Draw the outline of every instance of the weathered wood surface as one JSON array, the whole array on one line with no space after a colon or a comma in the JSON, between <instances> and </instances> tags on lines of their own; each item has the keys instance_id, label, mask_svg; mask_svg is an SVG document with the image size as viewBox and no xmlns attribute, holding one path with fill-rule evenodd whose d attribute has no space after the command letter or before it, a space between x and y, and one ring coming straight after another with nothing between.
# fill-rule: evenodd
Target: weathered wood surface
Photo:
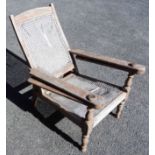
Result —
<instances>
[{"instance_id":1,"label":"weathered wood surface","mask_svg":"<svg viewBox=\"0 0 155 155\"><path fill-rule=\"evenodd\" d=\"M123 109L127 100L131 90L132 82L134 77L134 73L130 72L132 73L129 73L127 78L123 87L124 91L126 91L126 96L124 100L122 100L124 101L120 103L117 108L116 117L119 119L123 111Z\"/></svg>"},{"instance_id":2,"label":"weathered wood surface","mask_svg":"<svg viewBox=\"0 0 155 155\"><path fill-rule=\"evenodd\" d=\"M126 97L125 92L123 92L117 88L115 88L106 84L103 84L103 86L101 89L98 85L97 82L90 81L86 79L83 79L73 74L63 79L67 82L75 85L76 86L81 87L84 89L88 90L92 93L94 94L98 94L98 93L104 97L101 98L103 99L99 101L105 105L105 106L103 109L94 111L94 125L92 126L95 126L110 112ZM43 95L47 97L47 96L52 100L56 101L61 107L65 107L69 111L72 113L76 114L79 117L85 119L85 116L87 112L87 106L82 104L78 104L80 103L76 101L68 98L64 96L56 94L56 93L48 91L44 89L43 94ZM100 85L101 87L101 84ZM103 114L100 114L101 113Z\"/></svg>"},{"instance_id":3,"label":"weathered wood surface","mask_svg":"<svg viewBox=\"0 0 155 155\"><path fill-rule=\"evenodd\" d=\"M77 57L80 57L84 59L91 60L96 63L101 63L110 67L116 68L122 70L131 72L131 71L137 74L143 74L145 71L145 67L142 65L133 63L128 61L116 59L117 58L112 58L107 56L101 55L96 54L91 52L86 52L82 50L78 49L71 49L70 52L72 54L77 55Z\"/></svg>"},{"instance_id":4,"label":"weathered wood surface","mask_svg":"<svg viewBox=\"0 0 155 155\"><path fill-rule=\"evenodd\" d=\"M60 75L62 70L66 65L68 70L72 70L74 66L73 65L71 57L69 53L69 49L70 49L69 45L60 25L55 9L53 5L46 7L38 8L27 11L24 12L16 16L11 15L11 20L14 27L16 31L17 36L25 54L32 68L36 68L38 67L40 68L47 73L54 76L54 75L58 73L58 71Z\"/></svg>"},{"instance_id":5,"label":"weathered wood surface","mask_svg":"<svg viewBox=\"0 0 155 155\"><path fill-rule=\"evenodd\" d=\"M89 138L93 128L94 118L94 109L88 107L87 110L85 117L85 124L83 125L82 132L82 143L81 148L82 152L86 152L87 151L87 147L89 142Z\"/></svg>"},{"instance_id":6,"label":"weathered wood surface","mask_svg":"<svg viewBox=\"0 0 155 155\"><path fill-rule=\"evenodd\" d=\"M101 96L96 95L96 96L93 102L91 102L87 99L87 96L91 95L90 94L90 92L86 90L82 89L79 88L73 85L74 84L67 83L60 79L50 76L47 75L40 71L41 70L35 69L31 69L30 74L35 77L39 78L42 82L46 82L45 83L50 85L53 86L59 90L65 92L63 93L67 93L67 94L80 100L81 100L81 103L87 105L87 106L91 106L95 108L99 109L104 107L104 104L99 104L98 102L101 97Z\"/></svg>"},{"instance_id":7,"label":"weathered wood surface","mask_svg":"<svg viewBox=\"0 0 155 155\"><path fill-rule=\"evenodd\" d=\"M70 72L73 72L74 68L74 65L72 64L67 64L67 65L63 67L59 70L54 73L53 72L53 76L58 78L63 77Z\"/></svg>"},{"instance_id":8,"label":"weathered wood surface","mask_svg":"<svg viewBox=\"0 0 155 155\"><path fill-rule=\"evenodd\" d=\"M60 108L61 106L61 111L65 111L65 116L67 112L68 113L67 115L68 117L72 117L74 118L69 118L77 124L81 126L87 112L87 106L79 104L79 101L74 98L71 97L66 95L67 94L63 94L63 92L59 91L58 90L35 79L31 78L30 77L29 82L41 88L43 88L42 91L43 95L47 100L48 98L48 102L54 102L54 105ZM116 93L116 90L112 89L115 91L115 93L113 93L113 97L112 95L111 97L112 93L107 94L107 92L105 88L102 88L105 90L101 90L100 88L100 95L102 92L102 95L106 94L103 99L102 102L104 103L108 103L103 110L95 110L94 116L95 115L93 128L94 127L111 111L125 98L125 94L124 96L123 93L117 98L117 93L118 95L120 90ZM85 86L85 89L90 90L94 93L99 93L98 86L94 87L96 85L91 86L93 82L82 81L81 85L82 83L83 89ZM64 79L72 82L77 84L77 85L81 84L76 79L75 81L76 76L72 74L65 78ZM116 97L116 99L113 100L111 104L110 100L112 98L113 98ZM72 78L75 80L70 80Z\"/></svg>"},{"instance_id":9,"label":"weathered wood surface","mask_svg":"<svg viewBox=\"0 0 155 155\"><path fill-rule=\"evenodd\" d=\"M81 148L84 153L87 149L87 147L92 129L105 117L115 108L118 107L117 116L118 118L121 115L125 102L127 99L130 92L134 73L135 74L143 74L145 71L145 67L141 65L130 62L92 53L77 49L71 50L62 29L53 4L49 5L51 6L46 7L36 8L22 13L16 16L11 15L10 17L14 28L16 32L19 42L30 65L33 69L29 72L32 76L28 81L33 84L35 89L34 98L34 104L36 101L36 97L38 97L52 104L55 108L61 112L72 121L82 128L82 143ZM103 83L96 80L91 80L78 75L78 69L75 60L77 57L89 61L122 70L129 72L128 78L126 80L123 89L110 85L107 83Z\"/></svg>"},{"instance_id":10,"label":"weathered wood surface","mask_svg":"<svg viewBox=\"0 0 155 155\"><path fill-rule=\"evenodd\" d=\"M52 87L39 80L33 78L29 78L28 81L29 83L33 84L33 85L38 87L42 89L44 89L51 92L55 93L59 95L61 95L67 98L80 102L78 99L68 95L69 94L66 94L61 91L59 91L59 90Z\"/></svg>"},{"instance_id":11,"label":"weathered wood surface","mask_svg":"<svg viewBox=\"0 0 155 155\"><path fill-rule=\"evenodd\" d=\"M88 79L83 79L73 74L68 75L70 76L64 78L64 79L67 83L72 84L77 87L77 86L80 87L85 90L88 91L93 94L99 94L103 96L100 100L99 102L104 104L104 108L101 110L95 110L94 113L95 117L94 120L94 127L110 112L125 99L127 93L123 92L117 88L115 88L104 83L102 88L99 87L97 82L86 80ZM85 115L87 111L87 104L85 105L79 103L78 99L77 99L67 95L60 91L46 84L32 78L31 79L30 77L29 82L42 88L43 88L43 96L47 97L52 101L54 100L56 103L62 107L63 107L72 113L74 113L81 118L85 119ZM101 82L99 85L101 86Z\"/></svg>"},{"instance_id":12,"label":"weathered wood surface","mask_svg":"<svg viewBox=\"0 0 155 155\"><path fill-rule=\"evenodd\" d=\"M107 106L102 110L98 111L98 112L95 117L94 120L93 128L99 124L107 115L111 112L125 99L126 95L127 94L123 92L110 102L108 106Z\"/></svg>"}]
</instances>

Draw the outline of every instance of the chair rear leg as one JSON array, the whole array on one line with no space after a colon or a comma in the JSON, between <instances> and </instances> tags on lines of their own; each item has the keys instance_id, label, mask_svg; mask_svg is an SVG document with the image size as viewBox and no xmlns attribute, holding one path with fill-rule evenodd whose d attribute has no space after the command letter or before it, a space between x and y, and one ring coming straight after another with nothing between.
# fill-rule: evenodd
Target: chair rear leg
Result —
<instances>
[{"instance_id":1,"label":"chair rear leg","mask_svg":"<svg viewBox=\"0 0 155 155\"><path fill-rule=\"evenodd\" d=\"M82 152L86 152L87 151L87 147L89 142L89 138L93 128L93 119L94 121L93 116L94 118L93 113L94 109L90 108L89 107L87 111L85 123L82 129L82 143L81 148Z\"/></svg>"},{"instance_id":2,"label":"chair rear leg","mask_svg":"<svg viewBox=\"0 0 155 155\"><path fill-rule=\"evenodd\" d=\"M123 101L117 106L116 117L117 118L119 119L122 114L124 108L125 102L125 100Z\"/></svg>"},{"instance_id":3,"label":"chair rear leg","mask_svg":"<svg viewBox=\"0 0 155 155\"><path fill-rule=\"evenodd\" d=\"M116 117L119 118L120 118L121 115L126 101L127 101L129 94L131 90L131 87L134 76L134 73L130 72L132 73L129 73L124 85L123 89L125 89L123 90L127 92L126 98L121 102L123 103L120 103L117 107Z\"/></svg>"},{"instance_id":4,"label":"chair rear leg","mask_svg":"<svg viewBox=\"0 0 155 155\"><path fill-rule=\"evenodd\" d=\"M35 101L37 101L38 93L38 89L39 91L38 87L33 85L33 90L32 103L35 108L37 102Z\"/></svg>"},{"instance_id":5,"label":"chair rear leg","mask_svg":"<svg viewBox=\"0 0 155 155\"><path fill-rule=\"evenodd\" d=\"M34 91L32 98L32 103L35 108L36 105L37 95Z\"/></svg>"}]
</instances>

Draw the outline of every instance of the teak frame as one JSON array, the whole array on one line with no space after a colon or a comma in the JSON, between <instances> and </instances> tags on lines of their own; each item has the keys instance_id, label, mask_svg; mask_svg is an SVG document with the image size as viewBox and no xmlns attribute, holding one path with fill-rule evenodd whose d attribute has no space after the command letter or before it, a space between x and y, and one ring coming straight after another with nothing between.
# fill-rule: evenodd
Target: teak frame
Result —
<instances>
[{"instance_id":1,"label":"teak frame","mask_svg":"<svg viewBox=\"0 0 155 155\"><path fill-rule=\"evenodd\" d=\"M145 71L145 67L141 65L122 60L117 59L101 55L98 55L90 52L86 52L82 50L76 49L72 49L68 48L68 52L69 52L74 63L74 65L70 64L64 67L59 71L52 76L44 73L40 68L36 68L33 64L33 61L30 56L27 52L26 46L22 40L22 37L19 32L17 26L18 25L31 18L51 13L51 8L55 14L57 21L58 26L62 34L64 35L55 11L54 5L52 3L50 7L46 7L38 8L25 12L14 17L13 15L10 16L13 26L16 32L17 36L25 55L29 62L31 67L30 72L31 77L27 80L33 85L34 91L33 101L35 105L37 97L39 97L46 101L51 103L51 99L42 95L42 88L49 91L63 96L87 106L87 111L84 120L76 121L69 115L69 111L63 108L57 103L52 101L53 106L62 113L79 126L81 127L82 131L82 143L81 148L84 153L87 149L87 147L90 135L94 126L94 113L93 115L95 109L103 109L107 106L106 103L100 104L96 103L96 98L100 97L89 92L85 90L78 88L73 85L66 83L62 78L71 73L77 74L78 75L79 73L75 62L76 58L82 59L86 61L89 61L106 66L121 70L128 72L128 76L126 80L122 89L125 95L122 101L118 104L117 109L116 118L120 118L123 108L128 97L130 92L133 78L135 74L143 74Z\"/></svg>"}]
</instances>

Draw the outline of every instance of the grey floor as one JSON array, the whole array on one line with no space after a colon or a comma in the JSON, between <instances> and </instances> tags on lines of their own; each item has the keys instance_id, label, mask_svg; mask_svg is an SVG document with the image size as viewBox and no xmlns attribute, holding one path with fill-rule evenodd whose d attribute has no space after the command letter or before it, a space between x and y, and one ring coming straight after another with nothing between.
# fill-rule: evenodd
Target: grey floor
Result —
<instances>
[{"instance_id":1,"label":"grey floor","mask_svg":"<svg viewBox=\"0 0 155 155\"><path fill-rule=\"evenodd\" d=\"M52 2L54 3L63 28L71 47L75 48L79 48L118 58L130 60L130 61L140 63L146 66L146 73L142 76L136 76L133 84L133 88L130 95L122 117L120 120L115 119L111 114L95 128L91 135L90 141L87 154L94 155L148 155L148 81L149 77L148 62L148 48L149 44L148 39L148 0L73 0L59 0L55 1L42 0L38 1L34 0L28 1L20 0L7 0L7 53L7 127L7 155L75 155L82 154L78 149L81 138L81 133L79 128L74 124L57 112L53 113L53 108L46 104L38 103L36 109L33 108L29 98L32 92L31 90L25 89L28 85L26 82L28 75L28 68L12 27L9 18L10 13L15 15L25 10L41 6L45 6ZM104 67L83 62L79 66L81 72L119 84L121 83L125 75L121 72L110 70Z\"/></svg>"}]
</instances>

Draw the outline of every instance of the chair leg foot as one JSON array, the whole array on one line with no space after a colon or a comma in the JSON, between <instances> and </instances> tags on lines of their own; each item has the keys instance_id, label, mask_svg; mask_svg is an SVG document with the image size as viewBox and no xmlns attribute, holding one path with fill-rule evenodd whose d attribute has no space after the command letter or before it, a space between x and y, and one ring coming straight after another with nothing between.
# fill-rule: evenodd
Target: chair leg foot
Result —
<instances>
[{"instance_id":1,"label":"chair leg foot","mask_svg":"<svg viewBox=\"0 0 155 155\"><path fill-rule=\"evenodd\" d=\"M125 101L124 101L117 106L116 118L119 119L120 119L120 118L122 114L125 103Z\"/></svg>"},{"instance_id":2,"label":"chair leg foot","mask_svg":"<svg viewBox=\"0 0 155 155\"><path fill-rule=\"evenodd\" d=\"M86 152L87 151L87 147L89 140L89 138L88 137L84 137L83 135L83 140L82 144L81 149L82 152Z\"/></svg>"},{"instance_id":3,"label":"chair leg foot","mask_svg":"<svg viewBox=\"0 0 155 155\"><path fill-rule=\"evenodd\" d=\"M86 152L87 151L87 147L89 142L89 139L92 129L91 127L87 127L87 129L83 129L82 134L82 141L81 150L82 152Z\"/></svg>"}]
</instances>

